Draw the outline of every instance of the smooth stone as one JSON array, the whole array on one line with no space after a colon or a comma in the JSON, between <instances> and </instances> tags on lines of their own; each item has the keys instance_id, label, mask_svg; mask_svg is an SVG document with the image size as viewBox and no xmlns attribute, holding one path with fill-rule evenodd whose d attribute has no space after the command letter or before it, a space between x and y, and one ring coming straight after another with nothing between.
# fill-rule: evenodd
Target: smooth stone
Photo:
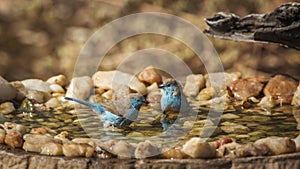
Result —
<instances>
[{"instance_id":1,"label":"smooth stone","mask_svg":"<svg viewBox=\"0 0 300 169\"><path fill-rule=\"evenodd\" d=\"M274 107L276 105L276 101L274 100L272 96L264 96L261 100L257 105L263 108L269 109Z\"/></svg>"},{"instance_id":2,"label":"smooth stone","mask_svg":"<svg viewBox=\"0 0 300 169\"><path fill-rule=\"evenodd\" d=\"M23 85L24 85L27 90L34 90L43 92L47 93L51 93L50 84L50 83L42 81L43 80L37 79L29 79L21 81Z\"/></svg>"},{"instance_id":3,"label":"smooth stone","mask_svg":"<svg viewBox=\"0 0 300 169\"><path fill-rule=\"evenodd\" d=\"M5 103L0 104L0 114L4 114L5 115L10 113L14 111L15 111L15 109L13 103L9 102L5 102Z\"/></svg>"},{"instance_id":4,"label":"smooth stone","mask_svg":"<svg viewBox=\"0 0 300 169\"><path fill-rule=\"evenodd\" d=\"M300 150L300 135L299 135L294 139L293 140L295 143L296 147L296 151L299 152Z\"/></svg>"},{"instance_id":5,"label":"smooth stone","mask_svg":"<svg viewBox=\"0 0 300 169\"><path fill-rule=\"evenodd\" d=\"M56 84L52 84L51 83L50 88L53 93L65 93L65 91L60 85Z\"/></svg>"},{"instance_id":6,"label":"smooth stone","mask_svg":"<svg viewBox=\"0 0 300 169\"><path fill-rule=\"evenodd\" d=\"M63 154L68 157L92 157L94 153L94 148L88 144L80 143L82 144L75 143L71 143L72 142L68 143L64 143L62 147L63 151Z\"/></svg>"},{"instance_id":7,"label":"smooth stone","mask_svg":"<svg viewBox=\"0 0 300 169\"><path fill-rule=\"evenodd\" d=\"M152 83L151 85L147 87L147 92L148 94L153 91L158 90L159 90L157 83Z\"/></svg>"},{"instance_id":8,"label":"smooth stone","mask_svg":"<svg viewBox=\"0 0 300 169\"><path fill-rule=\"evenodd\" d=\"M240 116L230 113L226 113L222 115L221 118L226 120L231 119L236 119L240 118Z\"/></svg>"},{"instance_id":9,"label":"smooth stone","mask_svg":"<svg viewBox=\"0 0 300 169\"><path fill-rule=\"evenodd\" d=\"M24 100L25 96L27 92L27 91L25 87L21 81L12 81L14 82L10 82L10 83L13 87L17 89L17 93L15 98L14 99L18 101L20 101Z\"/></svg>"},{"instance_id":10,"label":"smooth stone","mask_svg":"<svg viewBox=\"0 0 300 169\"><path fill-rule=\"evenodd\" d=\"M235 142L231 142L231 143L221 145L217 150L217 157L224 157L235 158L236 156L235 151L240 145L241 147L241 145Z\"/></svg>"},{"instance_id":11,"label":"smooth stone","mask_svg":"<svg viewBox=\"0 0 300 169\"><path fill-rule=\"evenodd\" d=\"M134 155L135 153L135 158L140 159L148 158L159 155L160 153L160 151L158 147L150 142L151 141L147 140L143 142L139 142L135 150Z\"/></svg>"},{"instance_id":12,"label":"smooth stone","mask_svg":"<svg viewBox=\"0 0 300 169\"><path fill-rule=\"evenodd\" d=\"M54 76L49 78L46 82L50 83L51 84L56 84L61 86L65 86L66 84L66 77L64 75L60 74L61 75Z\"/></svg>"},{"instance_id":13,"label":"smooth stone","mask_svg":"<svg viewBox=\"0 0 300 169\"><path fill-rule=\"evenodd\" d=\"M205 85L205 79L203 75L201 74L191 74L186 77L186 81L185 85L183 89L183 93L187 96L197 96L197 95L201 89L203 89Z\"/></svg>"},{"instance_id":14,"label":"smooth stone","mask_svg":"<svg viewBox=\"0 0 300 169\"><path fill-rule=\"evenodd\" d=\"M66 93L66 97L71 97L83 100L87 99L90 95L93 88L93 82L91 78L87 76L82 76L84 77L76 77L72 79L68 89Z\"/></svg>"},{"instance_id":15,"label":"smooth stone","mask_svg":"<svg viewBox=\"0 0 300 169\"><path fill-rule=\"evenodd\" d=\"M271 153L268 147L264 145L258 145L254 144L250 143L252 144L247 144L239 146L236 148L235 153L237 157L241 157L256 156L261 156L270 155Z\"/></svg>"},{"instance_id":16,"label":"smooth stone","mask_svg":"<svg viewBox=\"0 0 300 169\"><path fill-rule=\"evenodd\" d=\"M183 159L188 158L188 155L184 154L186 153L183 153L180 147L177 147L169 149L168 150L163 152L162 154L162 158L171 159Z\"/></svg>"},{"instance_id":17,"label":"smooth stone","mask_svg":"<svg viewBox=\"0 0 300 169\"><path fill-rule=\"evenodd\" d=\"M293 96L296 90L297 90L297 86L299 85L299 82L292 78L288 76L279 74L270 79L263 91L265 95L266 96L270 96L275 99L276 103L279 104L289 104L292 102Z\"/></svg>"},{"instance_id":18,"label":"smooth stone","mask_svg":"<svg viewBox=\"0 0 300 169\"><path fill-rule=\"evenodd\" d=\"M291 139L287 137L279 137L273 136L271 137L263 138L256 141L255 142L254 144L259 145L264 145L268 147L273 155L277 155L282 154L292 153L296 151L296 146L295 142Z\"/></svg>"},{"instance_id":19,"label":"smooth stone","mask_svg":"<svg viewBox=\"0 0 300 169\"><path fill-rule=\"evenodd\" d=\"M127 143L129 142L123 141L122 140L117 142L111 147L112 153L117 155L119 159L129 159L133 157L134 157L135 146L134 148L131 144Z\"/></svg>"},{"instance_id":20,"label":"smooth stone","mask_svg":"<svg viewBox=\"0 0 300 169\"><path fill-rule=\"evenodd\" d=\"M21 133L22 134L24 134L26 131L27 127L21 124L17 124L12 122L4 122L3 126L2 126L6 131L8 133L11 131L17 131Z\"/></svg>"},{"instance_id":21,"label":"smooth stone","mask_svg":"<svg viewBox=\"0 0 300 169\"><path fill-rule=\"evenodd\" d=\"M14 148L18 148L22 147L23 144L22 135L20 132L16 131L11 131L6 134L4 142L9 146Z\"/></svg>"},{"instance_id":22,"label":"smooth stone","mask_svg":"<svg viewBox=\"0 0 300 169\"><path fill-rule=\"evenodd\" d=\"M205 77L206 83L206 87L211 87L209 86L216 87L230 87L232 84L232 82L240 78L241 77L241 73L240 72L230 73L220 72L216 72L218 73L214 73L206 74Z\"/></svg>"},{"instance_id":23,"label":"smooth stone","mask_svg":"<svg viewBox=\"0 0 300 169\"><path fill-rule=\"evenodd\" d=\"M6 131L4 129L0 128L0 144L3 144L5 141Z\"/></svg>"},{"instance_id":24,"label":"smooth stone","mask_svg":"<svg viewBox=\"0 0 300 169\"><path fill-rule=\"evenodd\" d=\"M101 96L104 98L109 100L112 99L113 95L113 91L111 90L107 90L109 91L104 92Z\"/></svg>"},{"instance_id":25,"label":"smooth stone","mask_svg":"<svg viewBox=\"0 0 300 169\"><path fill-rule=\"evenodd\" d=\"M300 84L299 84L295 93L294 94L292 102L292 105L295 106L299 107L300 105Z\"/></svg>"},{"instance_id":26,"label":"smooth stone","mask_svg":"<svg viewBox=\"0 0 300 169\"><path fill-rule=\"evenodd\" d=\"M62 141L57 139L55 139L51 136L47 135L35 134L27 134L23 136L23 138L25 141L23 145L23 148L25 151L36 152L40 153L45 144L51 143L55 143L62 144Z\"/></svg>"},{"instance_id":27,"label":"smooth stone","mask_svg":"<svg viewBox=\"0 0 300 169\"><path fill-rule=\"evenodd\" d=\"M148 94L146 100L151 103L160 103L161 98L162 96L162 92L161 94L160 90L154 90L149 93Z\"/></svg>"},{"instance_id":28,"label":"smooth stone","mask_svg":"<svg viewBox=\"0 0 300 169\"><path fill-rule=\"evenodd\" d=\"M197 99L201 101L204 101L212 99L212 97L216 95L216 92L214 88L212 87L207 87L203 89L202 89L199 94L198 93Z\"/></svg>"},{"instance_id":29,"label":"smooth stone","mask_svg":"<svg viewBox=\"0 0 300 169\"><path fill-rule=\"evenodd\" d=\"M227 136L224 136L215 141L210 144L216 148L216 149L225 144L231 143L232 141L231 137Z\"/></svg>"},{"instance_id":30,"label":"smooth stone","mask_svg":"<svg viewBox=\"0 0 300 169\"><path fill-rule=\"evenodd\" d=\"M50 99L51 97L52 96L48 93L42 91L34 90L28 90L28 94L27 92L26 96L29 100L30 99L34 100L39 103L44 103Z\"/></svg>"},{"instance_id":31,"label":"smooth stone","mask_svg":"<svg viewBox=\"0 0 300 169\"><path fill-rule=\"evenodd\" d=\"M243 134L247 133L251 130L247 127L236 123L226 122L224 122L222 123L220 128L225 132L228 133Z\"/></svg>"},{"instance_id":32,"label":"smooth stone","mask_svg":"<svg viewBox=\"0 0 300 169\"><path fill-rule=\"evenodd\" d=\"M214 158L216 155L216 149L203 139L201 138L196 137L192 138L185 143L182 148L182 152L188 155L193 158Z\"/></svg>"},{"instance_id":33,"label":"smooth stone","mask_svg":"<svg viewBox=\"0 0 300 169\"><path fill-rule=\"evenodd\" d=\"M41 148L41 152L40 152L41 154L50 155L54 155L58 156L59 155L63 155L62 146L63 145L59 143L49 142L51 143L47 143Z\"/></svg>"},{"instance_id":34,"label":"smooth stone","mask_svg":"<svg viewBox=\"0 0 300 169\"><path fill-rule=\"evenodd\" d=\"M51 108L55 108L61 105L61 102L56 98L52 98L48 100L45 104L46 106Z\"/></svg>"},{"instance_id":35,"label":"smooth stone","mask_svg":"<svg viewBox=\"0 0 300 169\"><path fill-rule=\"evenodd\" d=\"M30 133L35 134L45 135L46 134L55 135L58 133L56 131L51 129L47 127L40 127L36 128L32 128L30 132Z\"/></svg>"},{"instance_id":36,"label":"smooth stone","mask_svg":"<svg viewBox=\"0 0 300 169\"><path fill-rule=\"evenodd\" d=\"M145 83L150 84L156 83L158 84L162 83L162 78L160 74L158 72L153 66L149 66L139 73L138 78L140 81Z\"/></svg>"},{"instance_id":37,"label":"smooth stone","mask_svg":"<svg viewBox=\"0 0 300 169\"><path fill-rule=\"evenodd\" d=\"M238 79L232 82L232 84L230 88L233 94L235 99L243 101L245 101L249 98L258 96L262 90L264 86L264 82L266 81L266 78L262 77L258 77L254 78L250 78Z\"/></svg>"},{"instance_id":38,"label":"smooth stone","mask_svg":"<svg viewBox=\"0 0 300 169\"><path fill-rule=\"evenodd\" d=\"M96 140L95 139L87 138L74 138L72 141L72 142L82 144L80 143L88 144L95 148L96 146Z\"/></svg>"},{"instance_id":39,"label":"smooth stone","mask_svg":"<svg viewBox=\"0 0 300 169\"><path fill-rule=\"evenodd\" d=\"M8 101L14 99L17 95L17 89L10 84L3 78L0 75L0 94L1 92L0 99L0 103L3 102Z\"/></svg>"},{"instance_id":40,"label":"smooth stone","mask_svg":"<svg viewBox=\"0 0 300 169\"><path fill-rule=\"evenodd\" d=\"M124 85L129 87L130 89L135 91L143 95L147 93L147 89L145 85L141 82L134 76L130 74L121 72L119 71L98 71L92 77L94 85L99 88L102 89L108 90L113 89L113 90L119 88L119 86L123 86Z\"/></svg>"}]
</instances>

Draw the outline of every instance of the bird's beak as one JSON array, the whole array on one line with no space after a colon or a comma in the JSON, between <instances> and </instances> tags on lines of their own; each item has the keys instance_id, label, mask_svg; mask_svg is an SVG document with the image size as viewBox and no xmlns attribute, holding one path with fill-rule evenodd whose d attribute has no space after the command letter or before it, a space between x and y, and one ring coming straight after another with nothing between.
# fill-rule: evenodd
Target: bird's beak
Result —
<instances>
[{"instance_id":1,"label":"bird's beak","mask_svg":"<svg viewBox=\"0 0 300 169\"><path fill-rule=\"evenodd\" d=\"M157 87L162 88L166 87L165 86L164 84L161 84Z\"/></svg>"}]
</instances>

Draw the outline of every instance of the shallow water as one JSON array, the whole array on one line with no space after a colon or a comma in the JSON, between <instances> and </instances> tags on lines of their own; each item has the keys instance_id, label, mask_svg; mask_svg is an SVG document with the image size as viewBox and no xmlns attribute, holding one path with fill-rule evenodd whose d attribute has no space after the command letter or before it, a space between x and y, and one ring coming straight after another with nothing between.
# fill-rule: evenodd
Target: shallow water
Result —
<instances>
[{"instance_id":1,"label":"shallow water","mask_svg":"<svg viewBox=\"0 0 300 169\"><path fill-rule=\"evenodd\" d=\"M287 105L275 108L268 112L259 108L255 108L239 110L227 110L223 113L217 112L208 114L207 108L193 107L198 113L197 117L187 117L181 120L183 125L179 126L172 132L163 132L160 122L153 122L158 119L161 112L157 109L158 105L152 107L148 106L142 108L138 118L129 128L121 129L110 127L104 129L99 121L99 115L87 108L80 108L75 110L67 107L63 107L55 109L43 110L37 110L31 113L25 113L21 111L17 111L12 114L5 115L6 121L10 121L28 126L28 133L31 128L45 126L55 130L58 132L68 131L70 139L80 137L93 137L105 141L113 139L128 140L131 142L137 142L143 140L150 140L162 143L180 142L182 143L189 138L202 136L203 138L210 130L214 133L207 139L211 141L215 140L224 135L228 135L239 143L243 143L254 142L255 140L269 136L278 136L294 138L299 135L299 129L297 121L300 122L300 110ZM204 127L205 123L208 126Z\"/></svg>"}]
</instances>

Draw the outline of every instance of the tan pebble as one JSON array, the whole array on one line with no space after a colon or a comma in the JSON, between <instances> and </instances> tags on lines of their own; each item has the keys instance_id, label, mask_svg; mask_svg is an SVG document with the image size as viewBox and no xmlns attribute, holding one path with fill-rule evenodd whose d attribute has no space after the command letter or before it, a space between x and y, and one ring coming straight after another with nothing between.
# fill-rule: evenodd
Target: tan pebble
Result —
<instances>
[{"instance_id":1,"label":"tan pebble","mask_svg":"<svg viewBox=\"0 0 300 169\"><path fill-rule=\"evenodd\" d=\"M59 143L55 143L51 142L52 143L46 143L46 144L42 146L41 153L41 154L50 155L63 155L62 146L63 145Z\"/></svg>"},{"instance_id":2,"label":"tan pebble","mask_svg":"<svg viewBox=\"0 0 300 169\"><path fill-rule=\"evenodd\" d=\"M0 144L3 144L5 139L6 133L4 129L0 128Z\"/></svg>"},{"instance_id":3,"label":"tan pebble","mask_svg":"<svg viewBox=\"0 0 300 169\"><path fill-rule=\"evenodd\" d=\"M11 147L15 148L19 148L22 147L23 142L21 133L17 131L12 131L8 133L7 133L5 137L5 142L4 140L5 144L6 144Z\"/></svg>"},{"instance_id":4,"label":"tan pebble","mask_svg":"<svg viewBox=\"0 0 300 169\"><path fill-rule=\"evenodd\" d=\"M57 84L61 86L65 86L66 84L66 77L63 75L61 74L56 76L50 77L47 81L48 83L53 84Z\"/></svg>"},{"instance_id":5,"label":"tan pebble","mask_svg":"<svg viewBox=\"0 0 300 169\"><path fill-rule=\"evenodd\" d=\"M186 154L193 158L212 158L216 156L216 149L208 143L204 140L206 139L196 138L192 138L186 142L183 146L182 151Z\"/></svg>"},{"instance_id":6,"label":"tan pebble","mask_svg":"<svg viewBox=\"0 0 300 169\"><path fill-rule=\"evenodd\" d=\"M156 83L158 84L162 83L162 79L161 76L154 67L150 66L146 68L141 72L139 73L138 78L141 82L144 82L150 84Z\"/></svg>"},{"instance_id":7,"label":"tan pebble","mask_svg":"<svg viewBox=\"0 0 300 169\"><path fill-rule=\"evenodd\" d=\"M13 105L14 104L10 102L7 102L0 104L0 114L4 114L5 115L10 113L14 111L15 111L15 109Z\"/></svg>"}]
</instances>

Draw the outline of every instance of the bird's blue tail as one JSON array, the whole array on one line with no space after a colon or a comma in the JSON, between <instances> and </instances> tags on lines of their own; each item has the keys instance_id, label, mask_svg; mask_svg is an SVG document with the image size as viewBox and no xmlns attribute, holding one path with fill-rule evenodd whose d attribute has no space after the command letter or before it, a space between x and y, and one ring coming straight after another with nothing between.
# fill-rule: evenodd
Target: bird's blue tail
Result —
<instances>
[{"instance_id":1,"label":"bird's blue tail","mask_svg":"<svg viewBox=\"0 0 300 169\"><path fill-rule=\"evenodd\" d=\"M105 110L103 107L97 104L81 100L73 98L68 97L64 97L65 100L73 101L79 103L90 107L96 111L99 111L97 112L103 113Z\"/></svg>"}]
</instances>

